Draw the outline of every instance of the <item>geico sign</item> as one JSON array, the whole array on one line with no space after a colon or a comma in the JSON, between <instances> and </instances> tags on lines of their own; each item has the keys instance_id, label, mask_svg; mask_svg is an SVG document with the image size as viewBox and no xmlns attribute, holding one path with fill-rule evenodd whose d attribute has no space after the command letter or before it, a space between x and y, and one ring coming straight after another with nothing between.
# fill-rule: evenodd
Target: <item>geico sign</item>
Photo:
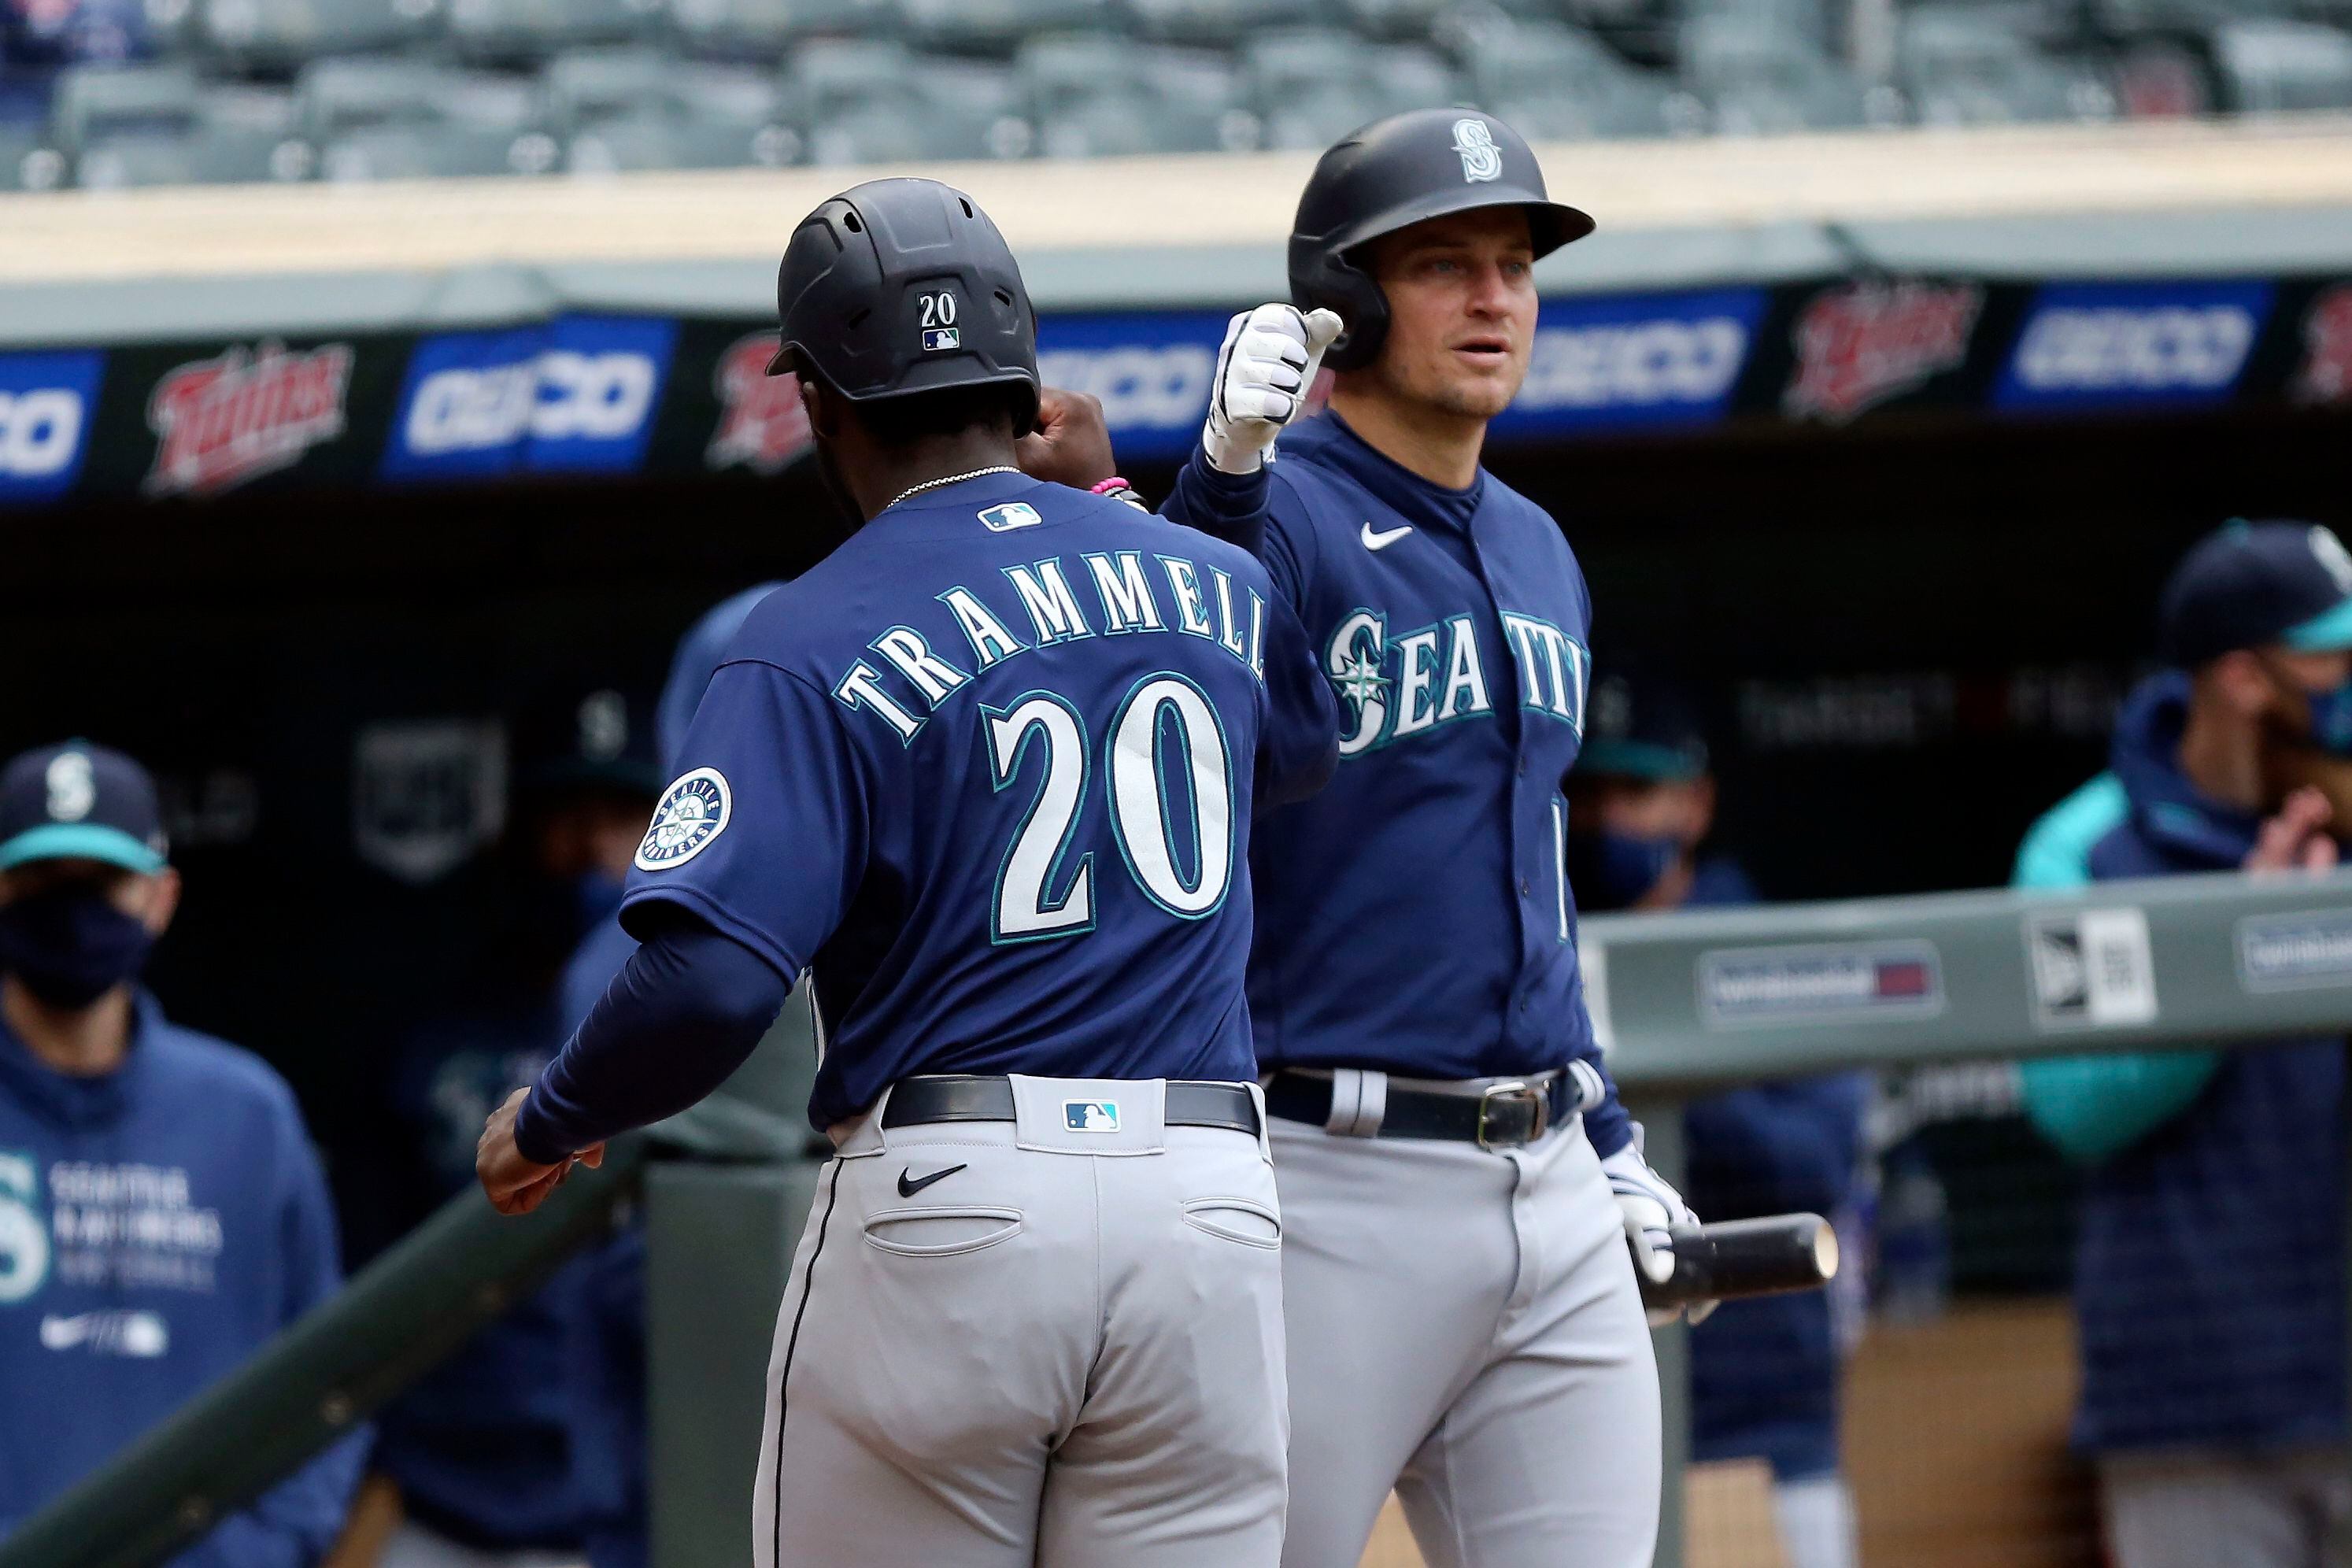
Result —
<instances>
[{"instance_id":1,"label":"geico sign","mask_svg":"<svg viewBox=\"0 0 2352 1568\"><path fill-rule=\"evenodd\" d=\"M0 390L0 476L28 479L51 477L69 468L77 452L85 416L84 400L78 393L63 388L37 388L13 393Z\"/></svg>"},{"instance_id":2,"label":"geico sign","mask_svg":"<svg viewBox=\"0 0 2352 1568\"><path fill-rule=\"evenodd\" d=\"M2235 380L2255 339L2256 322L2252 313L2241 306L2220 304L2203 307L2050 309L2034 317L2017 350L2016 378L2021 386L2047 391L2105 390L2221 389Z\"/></svg>"},{"instance_id":3,"label":"geico sign","mask_svg":"<svg viewBox=\"0 0 2352 1568\"><path fill-rule=\"evenodd\" d=\"M625 352L596 353L553 350L521 363L443 370L427 376L416 388L403 435L411 451L425 456L507 446L528 435L543 439L615 439L630 436L640 426L650 407L658 373L648 356Z\"/></svg>"},{"instance_id":4,"label":"geico sign","mask_svg":"<svg viewBox=\"0 0 2352 1568\"><path fill-rule=\"evenodd\" d=\"M1103 405L1106 422L1110 427L1183 425L1201 418L1207 408L1215 365L1215 351L1199 343L1160 345L1126 345L1104 349L1064 350L1040 353L1040 374L1045 384L1093 395Z\"/></svg>"},{"instance_id":5,"label":"geico sign","mask_svg":"<svg viewBox=\"0 0 2352 1568\"><path fill-rule=\"evenodd\" d=\"M1670 319L1538 331L1534 340L1528 376L1517 402L1521 408L1584 407L1667 403L1713 403L1727 394L1744 363L1748 334L1743 323L1727 316L1685 321Z\"/></svg>"}]
</instances>

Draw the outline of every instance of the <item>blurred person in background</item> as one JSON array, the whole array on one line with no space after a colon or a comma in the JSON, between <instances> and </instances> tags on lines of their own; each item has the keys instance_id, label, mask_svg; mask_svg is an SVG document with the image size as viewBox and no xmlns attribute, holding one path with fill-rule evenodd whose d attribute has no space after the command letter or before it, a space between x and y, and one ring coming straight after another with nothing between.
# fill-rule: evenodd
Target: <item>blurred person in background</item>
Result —
<instances>
[{"instance_id":1,"label":"blurred person in background","mask_svg":"<svg viewBox=\"0 0 2352 1568\"><path fill-rule=\"evenodd\" d=\"M2346 1452L2345 1044L2337 1037L2236 1049L2036 1060L2023 1067L2026 1110L2038 1130L2085 1170L2074 1287L2084 1370L2074 1438L2097 1466L2105 1524L2117 1568L2309 1568L2342 1563L2326 1543L2352 1524L2352 1456ZM2330 531L2301 522L2232 522L2193 547L2170 577L2158 607L2164 669L2137 687L2116 721L2110 770L2046 815L2028 835L2018 858L2019 886L2066 889L2111 879L2240 868L2256 874L2334 867L2347 756L2352 756L2352 558Z\"/></svg>"},{"instance_id":2,"label":"blurred person in background","mask_svg":"<svg viewBox=\"0 0 2352 1568\"><path fill-rule=\"evenodd\" d=\"M1594 682L1584 748L1570 778L1569 879L1584 913L1736 906L1761 901L1743 868L1728 855L1702 852L1714 825L1717 792L1698 705L1687 688L1658 669L1627 664ZM1830 1291L1724 1302L1690 1330L1692 1455L1696 1461L1761 1458L1771 1465L1779 1533L1791 1568L1849 1568L1857 1561L1853 1499L1839 1471L1839 1388L1843 1342ZM1820 1213L1851 1231L1869 1076L1854 1072L1791 1082L1758 1084L1688 1105L1685 1114L1687 1168L1684 1189L1695 1211L1723 1221L1799 1211Z\"/></svg>"},{"instance_id":3,"label":"blurred person in background","mask_svg":"<svg viewBox=\"0 0 2352 1568\"><path fill-rule=\"evenodd\" d=\"M404 1520L382 1558L383 1568L623 1568L644 1561L640 1449L643 1421L639 1243L626 1232L571 1259L539 1292L475 1337L384 1411L373 1463L398 1486ZM560 689L530 705L513 722L518 790L506 852L515 863L515 914L448 1008L412 1033L396 1068L393 1101L413 1144L414 1224L472 1181L475 1140L482 1121L516 1088L530 1083L567 1037L562 975L580 942L610 922L661 781L649 704L602 685Z\"/></svg>"},{"instance_id":4,"label":"blurred person in background","mask_svg":"<svg viewBox=\"0 0 2352 1568\"><path fill-rule=\"evenodd\" d=\"M290 1089L273 1070L243 1049L170 1023L138 975L179 905L181 879L168 863L154 782L131 757L80 741L23 753L0 771L0 1539L340 1287L337 1237L323 1174ZM213 1529L173 1568L304 1568L324 1556L343 1528L366 1439L355 1434Z\"/></svg>"}]
</instances>

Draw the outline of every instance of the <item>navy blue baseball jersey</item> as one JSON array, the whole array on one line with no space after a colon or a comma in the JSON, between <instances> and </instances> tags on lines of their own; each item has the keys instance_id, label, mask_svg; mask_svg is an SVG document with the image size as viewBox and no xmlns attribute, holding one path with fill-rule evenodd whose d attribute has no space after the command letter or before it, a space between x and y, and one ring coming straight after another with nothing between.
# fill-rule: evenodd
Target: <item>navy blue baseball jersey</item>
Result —
<instances>
[{"instance_id":1,"label":"navy blue baseball jersey","mask_svg":"<svg viewBox=\"0 0 2352 1568\"><path fill-rule=\"evenodd\" d=\"M1567 816L1561 782L1579 754L1590 675L1590 595L1575 557L1549 516L1485 472L1465 490L1443 489L1392 463L1328 412L1283 434L1278 462L1258 476L1223 477L1196 455L1181 476L1166 514L1253 549L1300 622L1340 700L1340 763L1332 784L1313 801L1268 815L1255 850L1259 925L1249 992L1262 1065L1346 1066L1448 1079L1533 1073L1600 1058L1585 1005L1575 948L1576 913L1564 867ZM1607 1105L1587 1110L1587 1131L1604 1157L1631 1137L1612 1089Z\"/></svg>"},{"instance_id":2,"label":"navy blue baseball jersey","mask_svg":"<svg viewBox=\"0 0 2352 1568\"><path fill-rule=\"evenodd\" d=\"M771 594L751 614L703 697L631 876L623 921L644 936L665 904L687 910L788 975L810 971L825 1044L810 1113L820 1126L869 1106L888 1083L913 1074L957 1072L1244 1080L1255 1075L1244 982L1253 925L1247 844L1253 811L1313 793L1332 768L1336 707L1290 608L1250 554L1099 496L996 473L925 491L885 510L811 572Z\"/></svg>"}]
</instances>

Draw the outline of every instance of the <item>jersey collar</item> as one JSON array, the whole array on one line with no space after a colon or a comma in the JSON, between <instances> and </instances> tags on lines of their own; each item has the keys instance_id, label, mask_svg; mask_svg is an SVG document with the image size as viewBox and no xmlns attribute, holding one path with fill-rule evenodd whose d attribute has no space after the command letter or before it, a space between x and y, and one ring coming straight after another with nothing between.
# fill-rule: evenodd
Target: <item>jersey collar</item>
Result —
<instances>
[{"instance_id":1,"label":"jersey collar","mask_svg":"<svg viewBox=\"0 0 2352 1568\"><path fill-rule=\"evenodd\" d=\"M1408 469L1371 446L1336 412L1328 409L1284 437L1286 450L1313 455L1316 460L1343 472L1402 516L1418 524L1435 525L1467 533L1482 501L1488 477L1482 466L1471 484L1460 489L1441 486Z\"/></svg>"}]
</instances>

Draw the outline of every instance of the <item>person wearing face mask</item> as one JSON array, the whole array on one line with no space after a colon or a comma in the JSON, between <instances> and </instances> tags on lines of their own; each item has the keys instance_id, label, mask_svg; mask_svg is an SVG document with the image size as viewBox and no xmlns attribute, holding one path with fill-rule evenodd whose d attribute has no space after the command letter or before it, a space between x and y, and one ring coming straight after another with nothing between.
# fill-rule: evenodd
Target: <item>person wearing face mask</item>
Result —
<instances>
[{"instance_id":1,"label":"person wearing face mask","mask_svg":"<svg viewBox=\"0 0 2352 1568\"><path fill-rule=\"evenodd\" d=\"M612 1568L642 1561L643 1515L628 1505L637 1489L614 1476L608 1456L631 1452L645 1418L632 1366L589 1349L620 1342L602 1328L634 1306L635 1237L626 1233L573 1258L543 1289L473 1339L383 1412L373 1465L397 1487L403 1518L379 1568ZM563 973L580 943L612 923L628 868L662 781L651 701L634 690L601 682L553 686L521 708L509 725L516 788L504 858L515 884L511 918L450 1004L409 1036L395 1069L391 1098L409 1146L401 1152L411 1224L473 1180L474 1143L483 1119L514 1089L531 1080L566 1037Z\"/></svg>"},{"instance_id":2,"label":"person wearing face mask","mask_svg":"<svg viewBox=\"0 0 2352 1568\"><path fill-rule=\"evenodd\" d=\"M1583 749L1569 782L1568 875L1584 913L1745 905L1759 898L1737 859L1704 850L1714 823L1717 791L1697 704L1686 688L1661 671L1627 661L1595 679ZM1784 1554L1793 1568L1851 1568L1857 1552L1852 1497L1839 1470L1839 1390L1843 1295L1809 1293L1724 1303L1691 1329L1692 1456L1698 1461L1763 1458L1773 1469L1775 1512ZM1790 1212L1820 1212L1851 1232L1869 1078L1863 1073L1755 1085L1690 1104L1685 1113L1688 1199L1697 1212L1726 1220Z\"/></svg>"},{"instance_id":3,"label":"person wearing face mask","mask_svg":"<svg viewBox=\"0 0 2352 1568\"><path fill-rule=\"evenodd\" d=\"M2074 1438L2097 1465L2104 1522L2116 1568L2312 1568L2341 1563L2327 1542L2352 1523L2352 1456L2346 1453L2345 1041L2333 1037L2237 1049L2037 1060L2021 1068L2026 1112L2038 1130L2084 1171L2074 1290L2084 1367ZM2337 863L2336 811L2314 783L2352 752L2352 558L2331 531L2305 522L2231 522L2194 546L2175 570L2159 604L2163 668L2131 693L2116 723L2110 770L2040 819L2019 852L2019 886L2065 889L2113 879L2238 868L2256 875L2326 869Z\"/></svg>"},{"instance_id":4,"label":"person wearing face mask","mask_svg":"<svg viewBox=\"0 0 2352 1568\"><path fill-rule=\"evenodd\" d=\"M181 879L168 863L154 783L130 756L81 741L20 754L0 772L0 1539L340 1287L338 1243L323 1174L290 1089L257 1057L169 1021L138 976L177 908ZM173 1568L308 1568L332 1546L344 1522L366 1440L358 1435L334 1447L173 1560Z\"/></svg>"}]
</instances>

